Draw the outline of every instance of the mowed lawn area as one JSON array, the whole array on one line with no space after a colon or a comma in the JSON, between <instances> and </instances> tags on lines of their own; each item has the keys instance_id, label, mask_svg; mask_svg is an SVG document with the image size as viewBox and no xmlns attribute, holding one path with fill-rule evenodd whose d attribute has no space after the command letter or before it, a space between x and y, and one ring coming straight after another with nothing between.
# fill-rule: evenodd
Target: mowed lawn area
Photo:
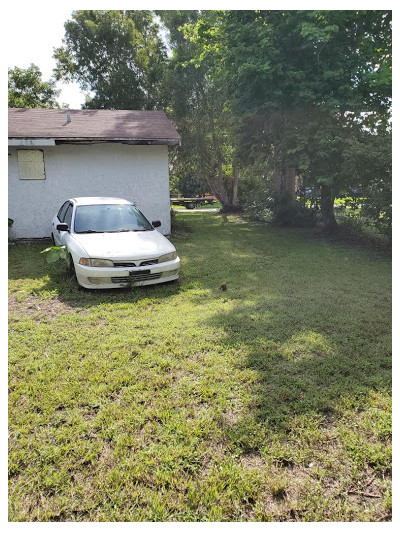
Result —
<instances>
[{"instance_id":1,"label":"mowed lawn area","mask_svg":"<svg viewBox=\"0 0 400 533\"><path fill-rule=\"evenodd\" d=\"M40 252L44 244L9 246L10 307L9 352L9 521L391 521L391 259L377 252L323 241L316 230L272 228L217 213L177 212L173 241L182 260L180 283L111 291L80 291L60 265L47 265Z\"/></svg>"}]
</instances>

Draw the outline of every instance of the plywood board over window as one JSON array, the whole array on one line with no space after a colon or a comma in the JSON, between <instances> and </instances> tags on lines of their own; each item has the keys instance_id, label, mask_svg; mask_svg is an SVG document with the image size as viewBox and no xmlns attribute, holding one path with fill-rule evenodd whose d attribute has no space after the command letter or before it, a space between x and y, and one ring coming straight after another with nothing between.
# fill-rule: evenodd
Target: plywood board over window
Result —
<instances>
[{"instance_id":1,"label":"plywood board over window","mask_svg":"<svg viewBox=\"0 0 400 533\"><path fill-rule=\"evenodd\" d=\"M18 150L18 158L19 176L21 180L41 180L45 179L45 174L43 152L42 150Z\"/></svg>"}]
</instances>

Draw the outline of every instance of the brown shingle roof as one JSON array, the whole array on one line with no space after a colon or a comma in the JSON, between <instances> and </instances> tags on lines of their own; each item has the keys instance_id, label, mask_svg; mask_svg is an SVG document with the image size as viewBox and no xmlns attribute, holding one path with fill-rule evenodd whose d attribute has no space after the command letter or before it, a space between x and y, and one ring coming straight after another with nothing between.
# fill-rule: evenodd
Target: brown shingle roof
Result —
<instances>
[{"instance_id":1,"label":"brown shingle roof","mask_svg":"<svg viewBox=\"0 0 400 533\"><path fill-rule=\"evenodd\" d=\"M31 109L9 108L9 126L8 137L29 139L40 138L50 138L58 140L89 140L158 141L162 144L176 144L180 141L180 137L176 130L163 111L98 110L69 110L47 109ZM67 113L71 114L71 123L67 119Z\"/></svg>"}]
</instances>

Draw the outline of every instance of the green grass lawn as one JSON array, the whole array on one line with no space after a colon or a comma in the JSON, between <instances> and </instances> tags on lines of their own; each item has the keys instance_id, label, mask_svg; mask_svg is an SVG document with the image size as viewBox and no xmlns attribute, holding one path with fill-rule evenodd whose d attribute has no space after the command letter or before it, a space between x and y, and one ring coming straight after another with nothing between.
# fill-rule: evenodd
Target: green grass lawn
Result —
<instances>
[{"instance_id":1,"label":"green grass lawn","mask_svg":"<svg viewBox=\"0 0 400 533\"><path fill-rule=\"evenodd\" d=\"M111 291L82 291L58 265L48 266L40 252L44 245L16 245L9 248L10 323L9 336L9 521L387 521L391 519L391 262L382 254L323 241L314 230L272 228L216 213L177 213L173 241L182 260L180 283Z\"/></svg>"}]
</instances>

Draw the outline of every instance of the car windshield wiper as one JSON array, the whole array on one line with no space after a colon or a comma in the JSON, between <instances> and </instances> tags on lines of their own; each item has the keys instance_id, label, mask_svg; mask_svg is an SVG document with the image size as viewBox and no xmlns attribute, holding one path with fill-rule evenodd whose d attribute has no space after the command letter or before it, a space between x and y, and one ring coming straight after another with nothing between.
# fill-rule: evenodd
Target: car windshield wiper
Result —
<instances>
[{"instance_id":1,"label":"car windshield wiper","mask_svg":"<svg viewBox=\"0 0 400 533\"><path fill-rule=\"evenodd\" d=\"M83 231L77 232L75 232L80 234L93 233L111 233L130 232L134 232L149 231L150 229L151 228L147 229L130 229L110 230L104 230L102 231L90 229Z\"/></svg>"},{"instance_id":2,"label":"car windshield wiper","mask_svg":"<svg viewBox=\"0 0 400 533\"><path fill-rule=\"evenodd\" d=\"M148 231L145 229L121 229L119 230L111 230L108 232L114 232L118 233L123 232L133 232Z\"/></svg>"}]
</instances>

